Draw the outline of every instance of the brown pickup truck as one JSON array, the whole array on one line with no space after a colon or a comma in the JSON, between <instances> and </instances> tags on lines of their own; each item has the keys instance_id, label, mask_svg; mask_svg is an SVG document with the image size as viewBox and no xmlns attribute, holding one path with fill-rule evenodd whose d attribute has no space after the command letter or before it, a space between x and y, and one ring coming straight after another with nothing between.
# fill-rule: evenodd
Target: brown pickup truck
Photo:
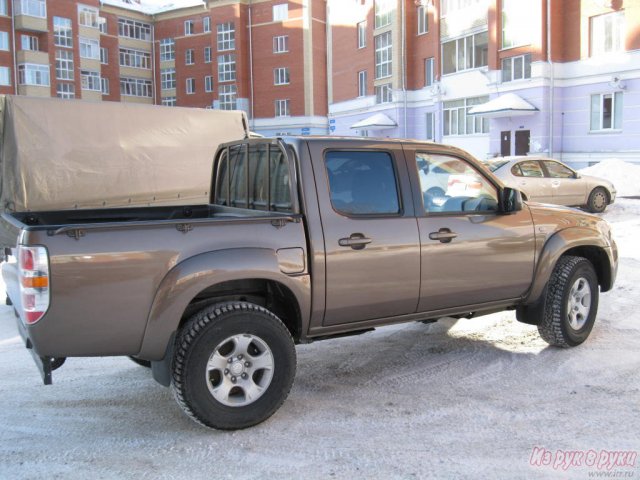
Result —
<instances>
[{"instance_id":1,"label":"brown pickup truck","mask_svg":"<svg viewBox=\"0 0 640 480\"><path fill-rule=\"evenodd\" d=\"M155 380L172 388L179 404L194 420L213 428L236 429L257 424L272 415L288 396L296 370L295 344L359 333L388 324L452 317L470 317L512 309L520 321L538 326L541 337L551 345L566 347L582 344L590 333L596 317L599 291L611 290L617 271L617 249L606 220L568 208L523 202L518 191L506 187L481 164L462 150L437 144L395 140L302 137L298 138L246 140L223 145L215 155L210 204L189 206L9 213L2 214L2 227L16 239L10 260L2 268L10 300L19 316L18 326L47 384L51 382L51 372L70 356L126 355L151 366Z\"/></svg>"}]
</instances>

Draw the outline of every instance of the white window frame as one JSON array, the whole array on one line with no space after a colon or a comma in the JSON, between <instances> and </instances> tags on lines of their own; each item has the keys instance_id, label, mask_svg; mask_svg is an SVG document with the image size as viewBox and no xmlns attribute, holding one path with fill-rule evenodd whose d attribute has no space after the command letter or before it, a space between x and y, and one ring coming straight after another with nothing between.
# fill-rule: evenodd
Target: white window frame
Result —
<instances>
[{"instance_id":1,"label":"white window frame","mask_svg":"<svg viewBox=\"0 0 640 480\"><path fill-rule=\"evenodd\" d=\"M104 65L108 65L109 58L108 49L105 47L100 47L100 63Z\"/></svg>"},{"instance_id":2,"label":"white window frame","mask_svg":"<svg viewBox=\"0 0 640 480\"><path fill-rule=\"evenodd\" d=\"M374 36L375 52L375 79L387 78L392 76L392 54L393 56L392 32L390 31Z\"/></svg>"},{"instance_id":3,"label":"white window frame","mask_svg":"<svg viewBox=\"0 0 640 480\"><path fill-rule=\"evenodd\" d=\"M426 112L425 119L426 117L426 122L425 139L431 141L435 141L436 137L435 126L435 112Z\"/></svg>"},{"instance_id":4,"label":"white window frame","mask_svg":"<svg viewBox=\"0 0 640 480\"><path fill-rule=\"evenodd\" d=\"M211 63L212 61L212 47L208 46L206 47L204 47L204 63Z\"/></svg>"},{"instance_id":5,"label":"white window frame","mask_svg":"<svg viewBox=\"0 0 640 480\"><path fill-rule=\"evenodd\" d=\"M393 12L395 7L395 0L374 0L374 7L375 29L382 28L388 25L391 25L392 21Z\"/></svg>"},{"instance_id":6,"label":"white window frame","mask_svg":"<svg viewBox=\"0 0 640 480\"><path fill-rule=\"evenodd\" d=\"M57 98L66 99L71 99L75 98L75 86L73 83L69 83L59 82L56 86L56 94Z\"/></svg>"},{"instance_id":7,"label":"white window frame","mask_svg":"<svg viewBox=\"0 0 640 480\"><path fill-rule=\"evenodd\" d=\"M358 49L366 48L367 41L366 43L367 36L367 24L366 20L357 23L357 43Z\"/></svg>"},{"instance_id":8,"label":"white window frame","mask_svg":"<svg viewBox=\"0 0 640 480\"><path fill-rule=\"evenodd\" d=\"M278 67L273 69L274 75L274 86L286 85L290 85L290 76L288 67Z\"/></svg>"},{"instance_id":9,"label":"white window frame","mask_svg":"<svg viewBox=\"0 0 640 480\"><path fill-rule=\"evenodd\" d=\"M211 18L207 16L208 17L203 17L202 21L203 25L203 32L206 33L210 33L211 31Z\"/></svg>"},{"instance_id":10,"label":"white window frame","mask_svg":"<svg viewBox=\"0 0 640 480\"><path fill-rule=\"evenodd\" d=\"M7 1L9 0L0 0L0 15L4 16L8 16Z\"/></svg>"},{"instance_id":11,"label":"white window frame","mask_svg":"<svg viewBox=\"0 0 640 480\"><path fill-rule=\"evenodd\" d=\"M101 85L101 89L102 95L109 95L110 93L110 86L109 79L104 77L101 77L100 81Z\"/></svg>"},{"instance_id":12,"label":"white window frame","mask_svg":"<svg viewBox=\"0 0 640 480\"><path fill-rule=\"evenodd\" d=\"M119 66L124 67L135 68L139 69L150 70L152 65L151 53L146 51L127 48L119 47Z\"/></svg>"},{"instance_id":13,"label":"white window frame","mask_svg":"<svg viewBox=\"0 0 640 480\"><path fill-rule=\"evenodd\" d=\"M195 48L185 49L185 65L194 65L195 63Z\"/></svg>"},{"instance_id":14,"label":"white window frame","mask_svg":"<svg viewBox=\"0 0 640 480\"><path fill-rule=\"evenodd\" d=\"M289 41L288 43L289 35L282 35L280 36L273 36L273 53L276 54L285 53L289 52Z\"/></svg>"},{"instance_id":15,"label":"white window frame","mask_svg":"<svg viewBox=\"0 0 640 480\"><path fill-rule=\"evenodd\" d=\"M172 107L177 105L177 98L174 96L171 96L167 97L163 97L161 100L161 105L165 106L169 106Z\"/></svg>"},{"instance_id":16,"label":"white window frame","mask_svg":"<svg viewBox=\"0 0 640 480\"><path fill-rule=\"evenodd\" d=\"M281 117L290 117L290 99L278 99L274 101L275 110L274 115L276 118Z\"/></svg>"},{"instance_id":17,"label":"white window frame","mask_svg":"<svg viewBox=\"0 0 640 480\"><path fill-rule=\"evenodd\" d=\"M423 35L428 33L428 8L425 4L417 7L417 13L416 11L417 19L417 35Z\"/></svg>"},{"instance_id":18,"label":"white window frame","mask_svg":"<svg viewBox=\"0 0 640 480\"><path fill-rule=\"evenodd\" d=\"M11 71L10 67L6 66L0 66L0 86L11 86Z\"/></svg>"},{"instance_id":19,"label":"white window frame","mask_svg":"<svg viewBox=\"0 0 640 480\"><path fill-rule=\"evenodd\" d=\"M60 49L56 49L55 65L56 71L56 79L61 80L65 80L74 81L74 53L72 50Z\"/></svg>"},{"instance_id":20,"label":"white window frame","mask_svg":"<svg viewBox=\"0 0 640 480\"><path fill-rule=\"evenodd\" d=\"M425 59L425 64L424 62L425 70L425 87L431 87L435 82L435 61L434 57L430 57Z\"/></svg>"},{"instance_id":21,"label":"white window frame","mask_svg":"<svg viewBox=\"0 0 640 480\"><path fill-rule=\"evenodd\" d=\"M80 4L79 3L77 7L78 13L78 25L91 28L98 28L99 26L98 20L99 16L99 12L97 8L95 8Z\"/></svg>"},{"instance_id":22,"label":"white window frame","mask_svg":"<svg viewBox=\"0 0 640 480\"><path fill-rule=\"evenodd\" d=\"M525 54L504 58L501 60L501 79L502 83L506 83L531 78L531 54ZM521 61L520 76L516 76L516 62ZM510 78L506 77L506 71L510 72ZM506 65L510 65L508 69L504 69Z\"/></svg>"},{"instance_id":23,"label":"white window frame","mask_svg":"<svg viewBox=\"0 0 640 480\"><path fill-rule=\"evenodd\" d=\"M209 75L206 75L204 79L205 91L206 93L210 93L214 91L213 88L213 76Z\"/></svg>"},{"instance_id":24,"label":"white window frame","mask_svg":"<svg viewBox=\"0 0 640 480\"><path fill-rule=\"evenodd\" d=\"M487 56L487 63L483 64L479 63L481 60L476 59L476 38L482 35L487 35L487 41L488 39L488 31L483 31L474 34L461 37L441 43L441 59L442 75L449 75L464 71L468 71L480 68L486 67L488 63L488 53ZM445 73L445 59L444 50L445 46L452 43L455 43L455 67L454 71ZM469 50L471 51L470 66L467 66L467 54ZM461 43L463 52L462 59L460 53ZM464 65L460 65L461 60Z\"/></svg>"},{"instance_id":25,"label":"white window frame","mask_svg":"<svg viewBox=\"0 0 640 480\"><path fill-rule=\"evenodd\" d=\"M393 92L391 83L385 83L387 84L376 85L374 89L376 98L376 104L384 104L393 102Z\"/></svg>"},{"instance_id":26,"label":"white window frame","mask_svg":"<svg viewBox=\"0 0 640 480\"><path fill-rule=\"evenodd\" d=\"M237 110L237 86L234 84L227 84L225 85L220 85L218 94L219 102L219 109L224 110Z\"/></svg>"},{"instance_id":27,"label":"white window frame","mask_svg":"<svg viewBox=\"0 0 640 480\"><path fill-rule=\"evenodd\" d=\"M152 29L151 25L146 23L128 19L129 18L118 18L118 33L119 37L128 38L150 42L152 38L152 34L151 33Z\"/></svg>"},{"instance_id":28,"label":"white window frame","mask_svg":"<svg viewBox=\"0 0 640 480\"><path fill-rule=\"evenodd\" d=\"M485 135L489 133L489 119L479 116L469 116L468 113L470 109L479 104L486 103L489 99L489 96L472 97L450 101L443 102L443 136L460 136ZM462 126L462 131L459 127Z\"/></svg>"},{"instance_id":29,"label":"white window frame","mask_svg":"<svg viewBox=\"0 0 640 480\"><path fill-rule=\"evenodd\" d=\"M219 55L217 60L218 62L218 82L228 82L236 80L236 54L225 54L223 55Z\"/></svg>"},{"instance_id":30,"label":"white window frame","mask_svg":"<svg viewBox=\"0 0 640 480\"><path fill-rule=\"evenodd\" d=\"M98 40L84 37L79 37L79 46L80 58L100 60L100 46Z\"/></svg>"},{"instance_id":31,"label":"white window frame","mask_svg":"<svg viewBox=\"0 0 640 480\"><path fill-rule=\"evenodd\" d=\"M100 72L91 70L84 70L84 69L80 71L81 85L81 89L87 91L95 91L100 92L102 91L101 80Z\"/></svg>"},{"instance_id":32,"label":"white window frame","mask_svg":"<svg viewBox=\"0 0 640 480\"><path fill-rule=\"evenodd\" d=\"M132 77L120 77L120 94L123 96L128 96L142 98L152 98L153 92L153 85L151 80L147 79Z\"/></svg>"},{"instance_id":33,"label":"white window frame","mask_svg":"<svg viewBox=\"0 0 640 480\"><path fill-rule=\"evenodd\" d=\"M47 18L46 0L15 0L14 7L15 5L15 15L21 15L34 17L39 18Z\"/></svg>"},{"instance_id":34,"label":"white window frame","mask_svg":"<svg viewBox=\"0 0 640 480\"><path fill-rule=\"evenodd\" d=\"M358 97L361 98L366 96L367 94L367 70L363 70L358 72Z\"/></svg>"},{"instance_id":35,"label":"white window frame","mask_svg":"<svg viewBox=\"0 0 640 480\"><path fill-rule=\"evenodd\" d=\"M226 51L235 50L235 22L225 22L227 23L217 24L217 30L216 34L217 44L217 51L220 52Z\"/></svg>"},{"instance_id":36,"label":"white window frame","mask_svg":"<svg viewBox=\"0 0 640 480\"><path fill-rule=\"evenodd\" d=\"M600 56L625 50L625 14L624 10L591 17L589 20L590 32L589 36L590 46L590 56ZM611 36L611 44L607 46L607 35ZM609 33L606 29L610 29Z\"/></svg>"},{"instance_id":37,"label":"white window frame","mask_svg":"<svg viewBox=\"0 0 640 480\"><path fill-rule=\"evenodd\" d=\"M5 51L10 51L9 33L4 31L0 31L0 50Z\"/></svg>"},{"instance_id":38,"label":"white window frame","mask_svg":"<svg viewBox=\"0 0 640 480\"><path fill-rule=\"evenodd\" d=\"M72 22L70 18L54 16L53 18L54 40L54 45L60 47L73 48L73 33Z\"/></svg>"},{"instance_id":39,"label":"white window frame","mask_svg":"<svg viewBox=\"0 0 640 480\"><path fill-rule=\"evenodd\" d=\"M608 92L608 93L591 94L590 121L590 132L609 132L616 131L618 132L622 130L623 96L623 92ZM604 101L608 96L611 100L611 125L608 127L604 126ZM596 128L594 128L594 116L597 112L598 115Z\"/></svg>"},{"instance_id":40,"label":"white window frame","mask_svg":"<svg viewBox=\"0 0 640 480\"><path fill-rule=\"evenodd\" d=\"M288 3L273 5L272 10L273 18L273 22L277 22L284 21L288 19Z\"/></svg>"},{"instance_id":41,"label":"white window frame","mask_svg":"<svg viewBox=\"0 0 640 480\"><path fill-rule=\"evenodd\" d=\"M172 38L165 38L160 40L159 44L160 54L160 61L175 61L175 40Z\"/></svg>"},{"instance_id":42,"label":"white window frame","mask_svg":"<svg viewBox=\"0 0 640 480\"><path fill-rule=\"evenodd\" d=\"M107 19L103 17L99 17L98 20L98 25L99 31L103 34L107 34L108 32Z\"/></svg>"},{"instance_id":43,"label":"white window frame","mask_svg":"<svg viewBox=\"0 0 640 480\"><path fill-rule=\"evenodd\" d=\"M173 67L169 68L162 68L160 71L161 90L171 90L176 88L176 69Z\"/></svg>"},{"instance_id":44,"label":"white window frame","mask_svg":"<svg viewBox=\"0 0 640 480\"><path fill-rule=\"evenodd\" d=\"M523 7L522 0L502 0L501 35L501 41L502 49L509 49L531 44L533 40L533 33L532 29L533 23L530 17L531 16L530 9Z\"/></svg>"},{"instance_id":45,"label":"white window frame","mask_svg":"<svg viewBox=\"0 0 640 480\"><path fill-rule=\"evenodd\" d=\"M455 13L460 12L466 9L477 5L484 0L441 0L440 7L441 17L444 18L448 15Z\"/></svg>"},{"instance_id":46,"label":"white window frame","mask_svg":"<svg viewBox=\"0 0 640 480\"><path fill-rule=\"evenodd\" d=\"M184 23L184 35L187 36L193 35L195 30L195 24L193 20L185 20Z\"/></svg>"},{"instance_id":47,"label":"white window frame","mask_svg":"<svg viewBox=\"0 0 640 480\"><path fill-rule=\"evenodd\" d=\"M21 34L21 49L27 51L39 51L39 42L38 37L26 34Z\"/></svg>"},{"instance_id":48,"label":"white window frame","mask_svg":"<svg viewBox=\"0 0 640 480\"><path fill-rule=\"evenodd\" d=\"M191 77L185 80L185 91L187 95L191 95L196 93L196 91L195 78Z\"/></svg>"}]
</instances>

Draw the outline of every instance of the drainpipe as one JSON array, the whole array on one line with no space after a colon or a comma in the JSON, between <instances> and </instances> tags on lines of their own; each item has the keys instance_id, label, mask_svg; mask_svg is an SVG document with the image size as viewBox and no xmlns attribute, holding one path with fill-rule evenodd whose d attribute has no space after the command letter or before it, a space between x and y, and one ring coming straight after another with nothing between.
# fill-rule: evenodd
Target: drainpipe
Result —
<instances>
[{"instance_id":1,"label":"drainpipe","mask_svg":"<svg viewBox=\"0 0 640 480\"><path fill-rule=\"evenodd\" d=\"M405 0L401 0L401 31L402 39L401 37L402 59L402 81L403 103L403 118L404 116L403 125L403 137L407 139L407 96L406 73L406 23Z\"/></svg>"},{"instance_id":2,"label":"drainpipe","mask_svg":"<svg viewBox=\"0 0 640 480\"><path fill-rule=\"evenodd\" d=\"M153 87L153 101L154 105L158 105L158 92L157 86L156 63L156 59L155 55L156 51L155 42L155 27L152 23L151 27L152 41L152 65Z\"/></svg>"},{"instance_id":3,"label":"drainpipe","mask_svg":"<svg viewBox=\"0 0 640 480\"><path fill-rule=\"evenodd\" d=\"M554 108L555 86L554 68L551 55L552 53L551 40L552 36L551 31L551 0L547 0L546 3L547 29L547 59L549 66L550 92L549 97L549 157L552 158L554 153L553 143L554 123Z\"/></svg>"},{"instance_id":4,"label":"drainpipe","mask_svg":"<svg viewBox=\"0 0 640 480\"><path fill-rule=\"evenodd\" d=\"M12 31L13 53L13 66L14 88L14 94L17 95L18 93L18 82L17 59L17 47L16 43L15 20L15 0L12 0L11 5L11 27Z\"/></svg>"},{"instance_id":5,"label":"drainpipe","mask_svg":"<svg viewBox=\"0 0 640 480\"><path fill-rule=\"evenodd\" d=\"M250 95L251 99L250 104L250 119L251 131L255 131L254 106L254 86L253 63L253 54L252 31L252 0L249 0L248 15L248 19L249 23L248 27L249 33L249 64L250 86Z\"/></svg>"}]
</instances>

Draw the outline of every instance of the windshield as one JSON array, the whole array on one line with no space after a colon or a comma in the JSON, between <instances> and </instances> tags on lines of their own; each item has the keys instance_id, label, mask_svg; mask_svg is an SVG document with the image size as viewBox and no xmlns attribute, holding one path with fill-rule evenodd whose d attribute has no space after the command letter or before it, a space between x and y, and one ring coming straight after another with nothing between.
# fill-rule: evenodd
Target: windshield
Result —
<instances>
[{"instance_id":1,"label":"windshield","mask_svg":"<svg viewBox=\"0 0 640 480\"><path fill-rule=\"evenodd\" d=\"M509 160L503 159L499 159L497 160L492 160L486 161L484 162L491 172L494 172L509 162Z\"/></svg>"}]
</instances>

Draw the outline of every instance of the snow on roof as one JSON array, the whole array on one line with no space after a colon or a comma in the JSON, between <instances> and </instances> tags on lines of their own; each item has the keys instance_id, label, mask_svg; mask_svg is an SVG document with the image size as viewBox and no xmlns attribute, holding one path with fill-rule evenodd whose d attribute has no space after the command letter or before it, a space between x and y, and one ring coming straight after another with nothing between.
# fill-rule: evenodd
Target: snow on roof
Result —
<instances>
[{"instance_id":1,"label":"snow on roof","mask_svg":"<svg viewBox=\"0 0 640 480\"><path fill-rule=\"evenodd\" d=\"M538 111L537 108L519 96L513 93L508 93L500 96L483 104L475 106L469 110L468 115L479 115L488 118L497 118L515 116L530 115Z\"/></svg>"},{"instance_id":2,"label":"snow on roof","mask_svg":"<svg viewBox=\"0 0 640 480\"><path fill-rule=\"evenodd\" d=\"M378 113L357 122L353 124L350 128L353 129L357 129L378 130L382 129L393 128L397 126L397 123L389 117L383 113Z\"/></svg>"},{"instance_id":3,"label":"snow on roof","mask_svg":"<svg viewBox=\"0 0 640 480\"><path fill-rule=\"evenodd\" d=\"M603 160L592 166L579 170L583 174L603 178L612 182L616 188L618 196L640 196L640 165L632 164L616 158L611 158Z\"/></svg>"},{"instance_id":4,"label":"snow on roof","mask_svg":"<svg viewBox=\"0 0 640 480\"><path fill-rule=\"evenodd\" d=\"M204 0L101 0L101 4L113 6L142 13L148 15L152 15L185 8L204 5Z\"/></svg>"}]
</instances>

